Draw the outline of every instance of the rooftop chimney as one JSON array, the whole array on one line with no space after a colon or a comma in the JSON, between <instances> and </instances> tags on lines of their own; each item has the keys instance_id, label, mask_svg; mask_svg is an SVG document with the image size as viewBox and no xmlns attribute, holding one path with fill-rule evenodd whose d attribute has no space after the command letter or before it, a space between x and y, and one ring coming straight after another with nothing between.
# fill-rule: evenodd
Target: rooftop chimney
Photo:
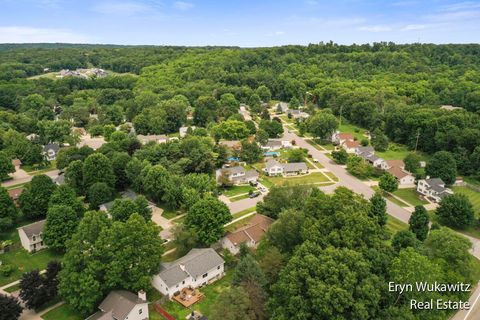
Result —
<instances>
[{"instance_id":1,"label":"rooftop chimney","mask_svg":"<svg viewBox=\"0 0 480 320\"><path fill-rule=\"evenodd\" d=\"M138 298L144 301L147 301L146 294L147 293L143 290L140 290L138 293Z\"/></svg>"}]
</instances>

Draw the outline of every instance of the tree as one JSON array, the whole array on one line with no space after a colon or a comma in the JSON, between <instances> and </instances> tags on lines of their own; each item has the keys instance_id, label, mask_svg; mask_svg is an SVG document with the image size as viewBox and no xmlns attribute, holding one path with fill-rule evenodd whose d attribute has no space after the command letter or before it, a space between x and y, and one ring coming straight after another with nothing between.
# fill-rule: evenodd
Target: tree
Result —
<instances>
[{"instance_id":1,"label":"tree","mask_svg":"<svg viewBox=\"0 0 480 320\"><path fill-rule=\"evenodd\" d=\"M371 142L376 151L380 151L382 152L387 150L388 148L389 142L388 137L378 128L373 132Z\"/></svg>"},{"instance_id":2,"label":"tree","mask_svg":"<svg viewBox=\"0 0 480 320\"><path fill-rule=\"evenodd\" d=\"M190 250L199 245L199 241L194 231L186 228L183 224L178 224L180 225L175 226L173 230L173 238L174 238L173 242L177 250L179 256L183 256L187 254Z\"/></svg>"},{"instance_id":3,"label":"tree","mask_svg":"<svg viewBox=\"0 0 480 320\"><path fill-rule=\"evenodd\" d=\"M307 151L304 149L292 149L287 152L287 161L290 163L299 162L303 162L305 159Z\"/></svg>"},{"instance_id":4,"label":"tree","mask_svg":"<svg viewBox=\"0 0 480 320\"><path fill-rule=\"evenodd\" d=\"M245 123L246 122L235 120L228 120L220 123L213 127L212 130L216 136L229 140L234 140L243 139L249 136L250 132Z\"/></svg>"},{"instance_id":5,"label":"tree","mask_svg":"<svg viewBox=\"0 0 480 320\"><path fill-rule=\"evenodd\" d=\"M130 216L134 213L138 213L147 221L151 219L151 210L148 206L148 202L144 196L138 196L135 200L125 199L116 199L113 204L109 212L114 220L119 221L127 221Z\"/></svg>"},{"instance_id":6,"label":"tree","mask_svg":"<svg viewBox=\"0 0 480 320\"><path fill-rule=\"evenodd\" d=\"M248 105L249 105L251 111L255 113L260 113L261 109L261 99L258 94L255 93L251 95L248 101Z\"/></svg>"},{"instance_id":7,"label":"tree","mask_svg":"<svg viewBox=\"0 0 480 320\"><path fill-rule=\"evenodd\" d=\"M255 91L256 93L260 98L263 102L268 103L271 99L271 93L269 88L264 85L260 85Z\"/></svg>"},{"instance_id":8,"label":"tree","mask_svg":"<svg viewBox=\"0 0 480 320\"><path fill-rule=\"evenodd\" d=\"M24 273L20 281L20 292L19 296L25 303L25 304L28 309L36 309L38 308L48 301L44 293L43 286L43 280L38 270L34 270L29 272Z\"/></svg>"},{"instance_id":9,"label":"tree","mask_svg":"<svg viewBox=\"0 0 480 320\"><path fill-rule=\"evenodd\" d=\"M47 214L47 219L43 233L43 239L46 245L48 245L51 249L59 251L64 251L66 242L74 233L79 221L79 216L71 207L63 205L54 205L49 207Z\"/></svg>"},{"instance_id":10,"label":"tree","mask_svg":"<svg viewBox=\"0 0 480 320\"><path fill-rule=\"evenodd\" d=\"M14 223L18 215L18 211L13 200L9 195L7 190L0 186L0 232L2 232L13 226Z\"/></svg>"},{"instance_id":11,"label":"tree","mask_svg":"<svg viewBox=\"0 0 480 320\"><path fill-rule=\"evenodd\" d=\"M348 153L343 148L338 151L332 151L331 154L335 162L338 164L344 165L347 164L348 158Z\"/></svg>"},{"instance_id":12,"label":"tree","mask_svg":"<svg viewBox=\"0 0 480 320\"><path fill-rule=\"evenodd\" d=\"M410 153L404 158L405 170L406 170L415 174L418 170L420 168L420 164L421 158L418 154L414 153Z\"/></svg>"},{"instance_id":13,"label":"tree","mask_svg":"<svg viewBox=\"0 0 480 320\"><path fill-rule=\"evenodd\" d=\"M34 218L45 217L48 209L48 205L50 197L57 187L50 177L43 174L34 176L30 182L26 186L19 199L20 208L25 216L32 219Z\"/></svg>"},{"instance_id":14,"label":"tree","mask_svg":"<svg viewBox=\"0 0 480 320\"><path fill-rule=\"evenodd\" d=\"M455 194L453 195L449 195L445 197L441 200L440 205L436 210L436 214L439 218L440 222L451 227L456 228L464 229L473 224L474 218L474 212L473 207L470 201L466 195L462 194Z\"/></svg>"},{"instance_id":15,"label":"tree","mask_svg":"<svg viewBox=\"0 0 480 320\"><path fill-rule=\"evenodd\" d=\"M295 248L303 242L302 227L306 219L305 215L303 212L291 209L287 209L280 213L276 222L270 226L266 234L266 238L282 253L288 254L293 252Z\"/></svg>"},{"instance_id":16,"label":"tree","mask_svg":"<svg viewBox=\"0 0 480 320\"><path fill-rule=\"evenodd\" d=\"M165 193L166 187L171 174L161 165L156 165L149 168L143 181L143 187L149 197L155 201L162 201L163 197Z\"/></svg>"},{"instance_id":17,"label":"tree","mask_svg":"<svg viewBox=\"0 0 480 320\"><path fill-rule=\"evenodd\" d=\"M112 199L112 190L106 183L102 182L97 182L90 186L87 193L87 198L89 202L90 206L90 208L95 209L99 207L99 205L100 205L109 201Z\"/></svg>"},{"instance_id":18,"label":"tree","mask_svg":"<svg viewBox=\"0 0 480 320\"><path fill-rule=\"evenodd\" d=\"M260 161L261 158L263 153L261 148L254 142L250 142L246 139L245 139L241 141L242 149L240 153L240 156L242 160L247 162L248 163L254 163Z\"/></svg>"},{"instance_id":19,"label":"tree","mask_svg":"<svg viewBox=\"0 0 480 320\"><path fill-rule=\"evenodd\" d=\"M57 261L50 261L47 266L44 276L43 287L44 285L44 292L49 301L50 300L57 296L58 290L58 285L59 281L58 279L58 275L62 268L61 263Z\"/></svg>"},{"instance_id":20,"label":"tree","mask_svg":"<svg viewBox=\"0 0 480 320\"><path fill-rule=\"evenodd\" d=\"M76 214L78 218L82 218L84 210L83 202L77 197L74 189L67 185L58 186L52 194L49 201L49 208L56 205L61 205L66 206L72 209Z\"/></svg>"},{"instance_id":21,"label":"tree","mask_svg":"<svg viewBox=\"0 0 480 320\"><path fill-rule=\"evenodd\" d=\"M305 186L300 185L296 186L285 186L279 187L275 186L271 188L268 194L263 198L263 202L259 202L257 205L257 212L261 214L266 215L274 219L278 218L281 211L291 208L294 209L299 209L303 208L305 202L312 192L312 186Z\"/></svg>"},{"instance_id":22,"label":"tree","mask_svg":"<svg viewBox=\"0 0 480 320\"><path fill-rule=\"evenodd\" d=\"M298 109L300 105L300 102L296 97L292 97L290 101L289 102L289 108L292 109Z\"/></svg>"},{"instance_id":23,"label":"tree","mask_svg":"<svg viewBox=\"0 0 480 320\"><path fill-rule=\"evenodd\" d=\"M283 127L281 123L277 121L271 120L261 120L259 125L259 129L264 131L268 134L269 138L276 138L280 136L283 132Z\"/></svg>"},{"instance_id":24,"label":"tree","mask_svg":"<svg viewBox=\"0 0 480 320\"><path fill-rule=\"evenodd\" d=\"M409 219L409 230L413 232L420 241L424 241L427 237L429 229L429 218L428 213L424 206L415 206L415 210L412 214Z\"/></svg>"},{"instance_id":25,"label":"tree","mask_svg":"<svg viewBox=\"0 0 480 320\"><path fill-rule=\"evenodd\" d=\"M235 285L241 285L242 283L253 282L258 284L262 287L266 285L266 279L261 268L260 268L258 264L255 260L250 254L246 254L240 261L237 266L233 275L232 282Z\"/></svg>"},{"instance_id":26,"label":"tree","mask_svg":"<svg viewBox=\"0 0 480 320\"><path fill-rule=\"evenodd\" d=\"M379 184L378 184L381 189L387 192L393 192L397 190L398 188L398 180L391 174L387 172L388 173L385 173L380 177Z\"/></svg>"},{"instance_id":27,"label":"tree","mask_svg":"<svg viewBox=\"0 0 480 320\"><path fill-rule=\"evenodd\" d=\"M76 192L78 196L79 195L84 194L85 191L84 187L83 174L83 164L81 160L75 160L70 163L67 168L65 174L65 180L66 184L73 188Z\"/></svg>"},{"instance_id":28,"label":"tree","mask_svg":"<svg viewBox=\"0 0 480 320\"><path fill-rule=\"evenodd\" d=\"M416 237L414 233L408 230L403 230L405 231L400 231L396 233L392 239L392 247L393 247L395 251L400 252L400 250L410 247L415 248L417 248L420 244L419 240Z\"/></svg>"},{"instance_id":29,"label":"tree","mask_svg":"<svg viewBox=\"0 0 480 320\"><path fill-rule=\"evenodd\" d=\"M326 112L321 112L316 114L308 120L307 125L308 131L318 138L324 140L329 139L338 127L339 124L337 119L333 114Z\"/></svg>"},{"instance_id":30,"label":"tree","mask_svg":"<svg viewBox=\"0 0 480 320\"><path fill-rule=\"evenodd\" d=\"M262 254L259 261L259 265L265 275L268 284L274 284L278 279L279 274L284 265L285 258L277 247L269 247L266 252Z\"/></svg>"},{"instance_id":31,"label":"tree","mask_svg":"<svg viewBox=\"0 0 480 320\"><path fill-rule=\"evenodd\" d=\"M224 233L224 225L232 219L232 217L228 208L225 204L217 199L210 196L208 196L196 203L188 210L185 221L185 226L189 229L194 231L200 242L206 245L211 245L220 239Z\"/></svg>"},{"instance_id":32,"label":"tree","mask_svg":"<svg viewBox=\"0 0 480 320\"><path fill-rule=\"evenodd\" d=\"M386 210L386 202L381 193L380 192L376 192L373 197L370 198L371 209L370 210L370 215L378 222L380 226L385 226L388 216Z\"/></svg>"},{"instance_id":33,"label":"tree","mask_svg":"<svg viewBox=\"0 0 480 320\"><path fill-rule=\"evenodd\" d=\"M454 183L456 178L457 172L457 167L456 162L454 158L450 152L444 151L440 151L435 153L427 164L425 170L427 175L434 178L439 178L443 180L448 186Z\"/></svg>"},{"instance_id":34,"label":"tree","mask_svg":"<svg viewBox=\"0 0 480 320\"><path fill-rule=\"evenodd\" d=\"M1 294L0 295L0 320L17 320L20 316L23 310L17 298Z\"/></svg>"},{"instance_id":35,"label":"tree","mask_svg":"<svg viewBox=\"0 0 480 320\"><path fill-rule=\"evenodd\" d=\"M115 175L113 169L112 164L109 158L104 155L100 153L94 153L86 158L83 164L83 184L84 188L88 189L94 184L99 182L104 183L108 186L113 189L115 186Z\"/></svg>"},{"instance_id":36,"label":"tree","mask_svg":"<svg viewBox=\"0 0 480 320\"><path fill-rule=\"evenodd\" d=\"M266 145L268 142L269 136L267 132L265 130L259 129L256 133L255 137L256 141L262 145Z\"/></svg>"},{"instance_id":37,"label":"tree","mask_svg":"<svg viewBox=\"0 0 480 320\"><path fill-rule=\"evenodd\" d=\"M1 152L0 150L0 179L2 179L8 176L9 173L11 173L15 172L15 168L12 163L10 158L9 158L5 152Z\"/></svg>"},{"instance_id":38,"label":"tree","mask_svg":"<svg viewBox=\"0 0 480 320\"><path fill-rule=\"evenodd\" d=\"M242 287L231 287L221 292L219 296L212 306L211 309L211 313L209 318L213 320L252 320L256 318L250 307L251 303L248 295Z\"/></svg>"},{"instance_id":39,"label":"tree","mask_svg":"<svg viewBox=\"0 0 480 320\"><path fill-rule=\"evenodd\" d=\"M373 170L372 166L369 165L363 161L363 159L357 156L352 156L348 158L347 163L347 171L351 174L359 178L363 179L367 178L371 175Z\"/></svg>"},{"instance_id":40,"label":"tree","mask_svg":"<svg viewBox=\"0 0 480 320\"><path fill-rule=\"evenodd\" d=\"M124 189L128 184L128 180L126 170L126 165L130 162L131 158L126 152L115 152L112 157L112 165L113 171L115 175L115 185L118 190Z\"/></svg>"}]
</instances>

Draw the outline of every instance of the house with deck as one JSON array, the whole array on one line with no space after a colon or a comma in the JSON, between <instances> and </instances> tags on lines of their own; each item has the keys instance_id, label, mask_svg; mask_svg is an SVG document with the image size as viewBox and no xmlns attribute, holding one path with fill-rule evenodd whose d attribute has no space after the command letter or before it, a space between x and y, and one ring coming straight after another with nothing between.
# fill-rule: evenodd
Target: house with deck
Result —
<instances>
[{"instance_id":1,"label":"house with deck","mask_svg":"<svg viewBox=\"0 0 480 320\"><path fill-rule=\"evenodd\" d=\"M224 276L224 260L213 248L203 248L201 249L193 249L186 255L172 262L162 263L159 273L153 277L152 284L159 292L171 299L175 293L179 293L183 288L196 288L204 286L221 278Z\"/></svg>"},{"instance_id":2,"label":"house with deck","mask_svg":"<svg viewBox=\"0 0 480 320\"><path fill-rule=\"evenodd\" d=\"M37 222L30 224L17 228L21 243L25 250L29 252L35 252L48 247L44 244L42 236L46 220L42 220Z\"/></svg>"},{"instance_id":3,"label":"house with deck","mask_svg":"<svg viewBox=\"0 0 480 320\"><path fill-rule=\"evenodd\" d=\"M146 298L146 293L143 291L138 292L138 295L126 290L115 290L110 292L98 307L99 311L85 319L88 320L149 320L149 315L148 302Z\"/></svg>"},{"instance_id":4,"label":"house with deck","mask_svg":"<svg viewBox=\"0 0 480 320\"><path fill-rule=\"evenodd\" d=\"M445 184L442 179L438 178L431 178L427 177L426 179L422 179L418 181L417 188L417 192L418 192L433 201L437 203L441 201L445 196L452 195L453 191L451 189L447 188Z\"/></svg>"}]
</instances>

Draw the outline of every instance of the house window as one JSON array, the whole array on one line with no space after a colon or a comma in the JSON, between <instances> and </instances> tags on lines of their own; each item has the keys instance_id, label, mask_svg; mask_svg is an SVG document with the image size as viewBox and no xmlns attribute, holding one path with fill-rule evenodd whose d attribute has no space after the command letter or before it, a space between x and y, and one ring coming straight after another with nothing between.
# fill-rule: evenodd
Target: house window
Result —
<instances>
[{"instance_id":1,"label":"house window","mask_svg":"<svg viewBox=\"0 0 480 320\"><path fill-rule=\"evenodd\" d=\"M218 266L217 269L218 271L220 268L220 266Z\"/></svg>"},{"instance_id":2,"label":"house window","mask_svg":"<svg viewBox=\"0 0 480 320\"><path fill-rule=\"evenodd\" d=\"M208 273L205 273L202 277L204 278L208 276Z\"/></svg>"},{"instance_id":3,"label":"house window","mask_svg":"<svg viewBox=\"0 0 480 320\"><path fill-rule=\"evenodd\" d=\"M139 314L142 314L143 310L144 309L139 309Z\"/></svg>"},{"instance_id":4,"label":"house window","mask_svg":"<svg viewBox=\"0 0 480 320\"><path fill-rule=\"evenodd\" d=\"M184 281L183 279L182 284L185 284L185 280Z\"/></svg>"},{"instance_id":5,"label":"house window","mask_svg":"<svg viewBox=\"0 0 480 320\"><path fill-rule=\"evenodd\" d=\"M36 239L36 237L34 236L32 236L32 241L35 241Z\"/></svg>"}]
</instances>

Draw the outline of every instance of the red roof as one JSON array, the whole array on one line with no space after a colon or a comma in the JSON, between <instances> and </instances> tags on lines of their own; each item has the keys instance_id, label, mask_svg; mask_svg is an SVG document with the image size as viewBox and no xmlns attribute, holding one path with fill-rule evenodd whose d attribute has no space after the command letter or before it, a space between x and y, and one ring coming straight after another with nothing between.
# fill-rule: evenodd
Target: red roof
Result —
<instances>
[{"instance_id":1,"label":"red roof","mask_svg":"<svg viewBox=\"0 0 480 320\"><path fill-rule=\"evenodd\" d=\"M8 189L8 193L10 197L14 200L18 199L20 195L23 191L25 189L21 188L17 188L9 190Z\"/></svg>"},{"instance_id":2,"label":"red roof","mask_svg":"<svg viewBox=\"0 0 480 320\"><path fill-rule=\"evenodd\" d=\"M343 143L347 146L347 148L351 149L349 148L355 148L360 146L360 143L357 141L352 140L348 140Z\"/></svg>"},{"instance_id":3,"label":"red roof","mask_svg":"<svg viewBox=\"0 0 480 320\"><path fill-rule=\"evenodd\" d=\"M231 233L228 233L226 237L235 245L238 245L245 242L252 240L258 243L261 239L263 235L271 224L272 224L274 220L264 215L256 214L250 221L248 225L239 229Z\"/></svg>"},{"instance_id":4,"label":"red roof","mask_svg":"<svg viewBox=\"0 0 480 320\"><path fill-rule=\"evenodd\" d=\"M386 171L388 172L394 176L398 179L402 179L402 178L407 176L410 175L410 174L404 171L399 167L392 167Z\"/></svg>"},{"instance_id":5,"label":"red roof","mask_svg":"<svg viewBox=\"0 0 480 320\"><path fill-rule=\"evenodd\" d=\"M344 140L353 140L354 138L353 134L349 133L339 133L338 136L339 139Z\"/></svg>"}]
</instances>

